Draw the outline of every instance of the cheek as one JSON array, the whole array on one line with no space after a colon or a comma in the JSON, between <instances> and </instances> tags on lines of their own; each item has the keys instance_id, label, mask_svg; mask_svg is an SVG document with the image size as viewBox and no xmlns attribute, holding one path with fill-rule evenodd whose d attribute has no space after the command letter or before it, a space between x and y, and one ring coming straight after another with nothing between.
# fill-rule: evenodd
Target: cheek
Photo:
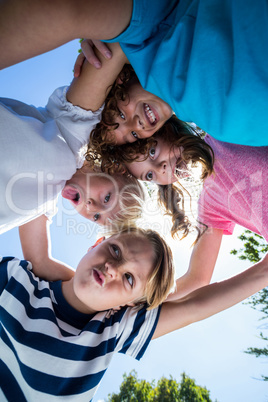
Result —
<instances>
[{"instance_id":1,"label":"cheek","mask_svg":"<svg viewBox=\"0 0 268 402\"><path fill-rule=\"evenodd\" d=\"M152 137L155 133L164 123L164 121L160 126L156 127L153 131L150 130L149 132L145 131L142 131L139 135L139 137L143 139Z\"/></svg>"},{"instance_id":2,"label":"cheek","mask_svg":"<svg viewBox=\"0 0 268 402\"><path fill-rule=\"evenodd\" d=\"M141 174L145 169L146 168L145 163L141 162L135 162L127 164L127 168L131 174L135 177L139 179L141 176Z\"/></svg>"},{"instance_id":3,"label":"cheek","mask_svg":"<svg viewBox=\"0 0 268 402\"><path fill-rule=\"evenodd\" d=\"M122 133L117 129L107 134L107 139L111 144L112 145L123 145L125 143L124 140Z\"/></svg>"},{"instance_id":4,"label":"cheek","mask_svg":"<svg viewBox=\"0 0 268 402\"><path fill-rule=\"evenodd\" d=\"M84 217L84 218L93 222L94 221L93 218L90 213L85 206L78 206L76 207L75 208L76 212L80 215Z\"/></svg>"},{"instance_id":5,"label":"cheek","mask_svg":"<svg viewBox=\"0 0 268 402\"><path fill-rule=\"evenodd\" d=\"M123 145L125 143L121 135L116 133L114 139L114 144L118 146Z\"/></svg>"}]
</instances>

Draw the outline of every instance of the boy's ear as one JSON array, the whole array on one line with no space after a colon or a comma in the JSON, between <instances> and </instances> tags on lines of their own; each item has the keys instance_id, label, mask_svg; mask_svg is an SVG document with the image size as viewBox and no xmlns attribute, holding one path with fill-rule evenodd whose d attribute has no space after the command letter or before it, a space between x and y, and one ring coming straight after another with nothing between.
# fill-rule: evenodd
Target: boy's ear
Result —
<instances>
[{"instance_id":1,"label":"boy's ear","mask_svg":"<svg viewBox=\"0 0 268 402\"><path fill-rule=\"evenodd\" d=\"M120 74L116 79L116 83L120 85L121 84L123 83L122 78L121 80Z\"/></svg>"},{"instance_id":2,"label":"boy's ear","mask_svg":"<svg viewBox=\"0 0 268 402\"><path fill-rule=\"evenodd\" d=\"M100 238L95 242L95 244L88 249L88 252L94 248L103 241L105 240L105 237L104 236Z\"/></svg>"}]
</instances>

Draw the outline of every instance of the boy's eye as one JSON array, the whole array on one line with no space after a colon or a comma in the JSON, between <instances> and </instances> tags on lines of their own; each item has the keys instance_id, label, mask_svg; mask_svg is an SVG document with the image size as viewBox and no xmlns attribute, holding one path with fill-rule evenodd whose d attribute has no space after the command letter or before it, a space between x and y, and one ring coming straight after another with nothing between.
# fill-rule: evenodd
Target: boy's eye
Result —
<instances>
[{"instance_id":1,"label":"boy's eye","mask_svg":"<svg viewBox=\"0 0 268 402\"><path fill-rule=\"evenodd\" d=\"M125 120L125 117L123 113L119 108L118 110L120 118L123 118L121 119Z\"/></svg>"},{"instance_id":2,"label":"boy's eye","mask_svg":"<svg viewBox=\"0 0 268 402\"><path fill-rule=\"evenodd\" d=\"M132 136L136 139L138 139L139 138L136 132L135 131L131 131Z\"/></svg>"},{"instance_id":3,"label":"boy's eye","mask_svg":"<svg viewBox=\"0 0 268 402\"><path fill-rule=\"evenodd\" d=\"M121 254L120 248L117 246L113 244L112 243L111 248L113 257L116 257L114 258L119 259Z\"/></svg>"},{"instance_id":4,"label":"boy's eye","mask_svg":"<svg viewBox=\"0 0 268 402\"><path fill-rule=\"evenodd\" d=\"M108 203L110 199L111 195L111 193L108 193L104 199L104 203Z\"/></svg>"},{"instance_id":5,"label":"boy's eye","mask_svg":"<svg viewBox=\"0 0 268 402\"><path fill-rule=\"evenodd\" d=\"M150 148L149 152L149 156L152 158L154 158L155 154L155 150L156 151L154 147Z\"/></svg>"},{"instance_id":6,"label":"boy's eye","mask_svg":"<svg viewBox=\"0 0 268 402\"><path fill-rule=\"evenodd\" d=\"M133 276L131 274L127 273L126 272L125 276L127 280L131 287L133 287Z\"/></svg>"},{"instance_id":7,"label":"boy's eye","mask_svg":"<svg viewBox=\"0 0 268 402\"><path fill-rule=\"evenodd\" d=\"M93 218L95 223L96 222L99 220L100 216L100 214L98 213L96 213Z\"/></svg>"},{"instance_id":8,"label":"boy's eye","mask_svg":"<svg viewBox=\"0 0 268 402\"><path fill-rule=\"evenodd\" d=\"M152 181L153 177L153 174L150 170L146 175L145 177L147 181Z\"/></svg>"}]
</instances>

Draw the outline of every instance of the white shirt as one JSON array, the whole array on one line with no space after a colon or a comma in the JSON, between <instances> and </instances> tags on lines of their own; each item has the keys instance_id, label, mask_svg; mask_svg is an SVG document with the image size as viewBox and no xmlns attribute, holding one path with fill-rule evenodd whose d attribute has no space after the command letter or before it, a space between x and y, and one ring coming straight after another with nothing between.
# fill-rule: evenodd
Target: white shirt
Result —
<instances>
[{"instance_id":1,"label":"white shirt","mask_svg":"<svg viewBox=\"0 0 268 402\"><path fill-rule=\"evenodd\" d=\"M0 234L12 228L23 224L45 213L51 213L51 208L65 184L82 164L81 157L78 152L88 141L92 130L100 120L103 107L95 112L85 110L73 105L66 100L67 87L63 87L54 91L45 108L37 108L15 100L0 98L0 159L1 163L0 186Z\"/></svg>"}]
</instances>

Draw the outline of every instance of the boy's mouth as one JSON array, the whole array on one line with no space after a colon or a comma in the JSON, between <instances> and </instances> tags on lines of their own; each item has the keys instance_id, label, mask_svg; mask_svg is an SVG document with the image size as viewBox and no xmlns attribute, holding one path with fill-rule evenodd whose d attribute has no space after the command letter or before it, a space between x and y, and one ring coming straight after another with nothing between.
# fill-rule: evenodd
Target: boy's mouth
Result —
<instances>
[{"instance_id":1,"label":"boy's mouth","mask_svg":"<svg viewBox=\"0 0 268 402\"><path fill-rule=\"evenodd\" d=\"M96 282L102 287L104 286L105 281L105 277L103 273L99 270L95 268L93 270L93 276Z\"/></svg>"},{"instance_id":2,"label":"boy's mouth","mask_svg":"<svg viewBox=\"0 0 268 402\"><path fill-rule=\"evenodd\" d=\"M61 195L62 193L62 197L69 200L70 201L75 205L79 205L82 201L80 193L78 189L69 185L66 185L63 189Z\"/></svg>"},{"instance_id":3,"label":"boy's mouth","mask_svg":"<svg viewBox=\"0 0 268 402\"><path fill-rule=\"evenodd\" d=\"M156 124L158 120L158 116L156 115L156 111L151 108L148 104L144 104L144 110L145 116L150 125L152 126L156 125Z\"/></svg>"}]
</instances>

